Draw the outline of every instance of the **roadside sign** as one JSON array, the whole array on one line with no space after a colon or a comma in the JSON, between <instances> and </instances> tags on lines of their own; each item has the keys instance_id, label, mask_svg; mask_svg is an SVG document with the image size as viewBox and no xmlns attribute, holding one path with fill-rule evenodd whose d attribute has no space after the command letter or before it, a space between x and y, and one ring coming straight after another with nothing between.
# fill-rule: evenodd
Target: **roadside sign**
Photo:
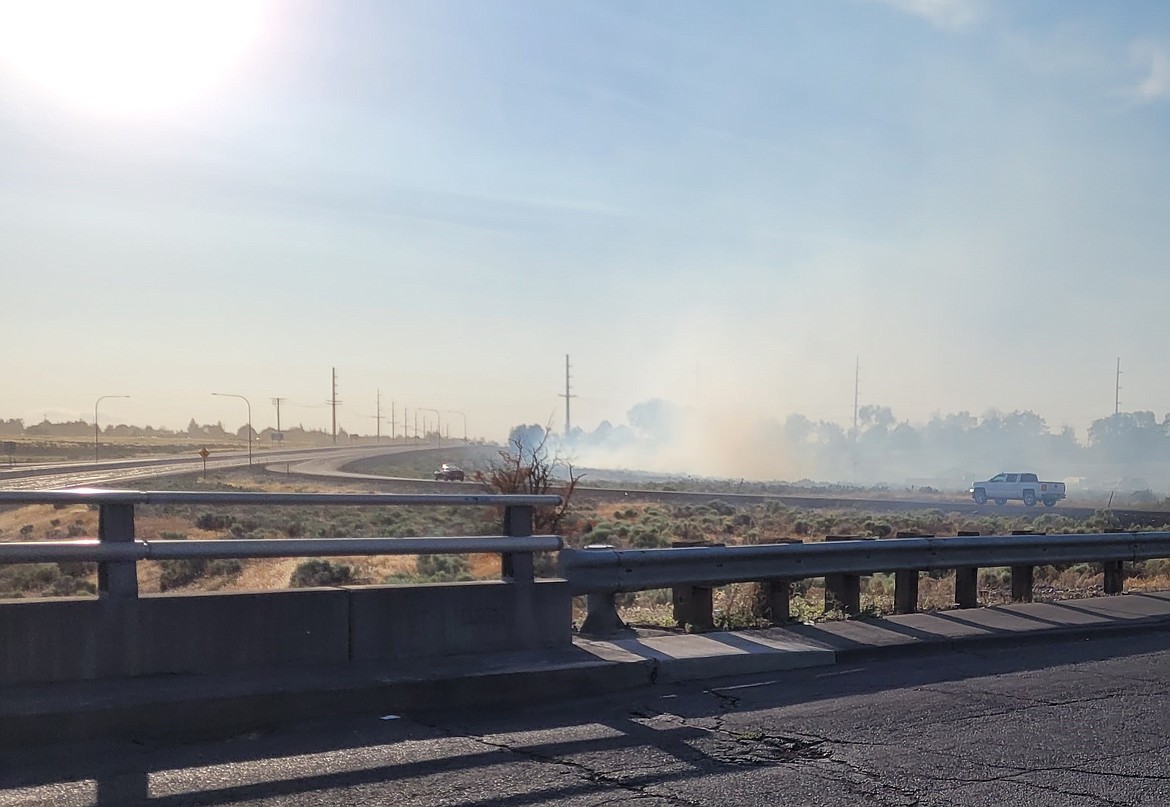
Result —
<instances>
[{"instance_id":1,"label":"roadside sign","mask_svg":"<svg viewBox=\"0 0 1170 807\"><path fill-rule=\"evenodd\" d=\"M206 448L202 448L198 453L205 461L210 453Z\"/></svg>"}]
</instances>

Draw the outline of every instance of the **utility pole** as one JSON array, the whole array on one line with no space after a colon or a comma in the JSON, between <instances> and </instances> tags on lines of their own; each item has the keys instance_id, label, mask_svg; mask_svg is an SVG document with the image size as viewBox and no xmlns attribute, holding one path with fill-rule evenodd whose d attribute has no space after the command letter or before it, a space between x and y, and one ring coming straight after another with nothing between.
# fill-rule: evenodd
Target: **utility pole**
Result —
<instances>
[{"instance_id":1,"label":"utility pole","mask_svg":"<svg viewBox=\"0 0 1170 807\"><path fill-rule=\"evenodd\" d=\"M391 440L396 439L396 425L397 425L395 409L395 403L396 402L392 401L392 411L390 423L391 427Z\"/></svg>"},{"instance_id":2,"label":"utility pole","mask_svg":"<svg viewBox=\"0 0 1170 807\"><path fill-rule=\"evenodd\" d=\"M438 440L438 447L442 448L442 428L441 415L438 410L430 408L423 408L422 411L433 412L436 416L436 421L435 430ZM426 426L426 422L424 419L424 436L429 433Z\"/></svg>"},{"instance_id":3,"label":"utility pole","mask_svg":"<svg viewBox=\"0 0 1170 807\"><path fill-rule=\"evenodd\" d=\"M856 482L857 478L857 467L858 463L857 456L858 422L859 402L859 370L860 366L859 359L859 355L855 359L855 383L853 413L853 426L851 434L851 445L850 447L854 481Z\"/></svg>"},{"instance_id":4,"label":"utility pole","mask_svg":"<svg viewBox=\"0 0 1170 807\"><path fill-rule=\"evenodd\" d=\"M577 396L571 393L571 383L569 354L565 354L565 392L557 397L564 397L566 404L565 427L565 436L569 436L571 429L570 404L570 399Z\"/></svg>"},{"instance_id":5,"label":"utility pole","mask_svg":"<svg viewBox=\"0 0 1170 807\"><path fill-rule=\"evenodd\" d=\"M1117 358L1115 388L1115 416L1119 414L1119 410L1120 378L1121 373L1120 364L1120 357Z\"/></svg>"},{"instance_id":6,"label":"utility pole","mask_svg":"<svg viewBox=\"0 0 1170 807\"><path fill-rule=\"evenodd\" d=\"M376 407L376 442L379 443L381 438L380 431L381 418L380 399L380 389L377 390Z\"/></svg>"},{"instance_id":7,"label":"utility pole","mask_svg":"<svg viewBox=\"0 0 1170 807\"><path fill-rule=\"evenodd\" d=\"M855 390L853 412L853 433L856 435L858 424L859 383L859 356L857 356L855 364Z\"/></svg>"},{"instance_id":8,"label":"utility pole","mask_svg":"<svg viewBox=\"0 0 1170 807\"><path fill-rule=\"evenodd\" d=\"M288 399L277 397L275 397L270 399L276 408L276 429L277 433L282 433L281 424L281 419L280 410L281 404Z\"/></svg>"},{"instance_id":9,"label":"utility pole","mask_svg":"<svg viewBox=\"0 0 1170 807\"><path fill-rule=\"evenodd\" d=\"M336 412L338 404L341 403L337 398L337 381L335 368L331 368L332 372L332 399L327 403L331 404L332 410L332 442L336 446L337 438L337 421Z\"/></svg>"}]
</instances>

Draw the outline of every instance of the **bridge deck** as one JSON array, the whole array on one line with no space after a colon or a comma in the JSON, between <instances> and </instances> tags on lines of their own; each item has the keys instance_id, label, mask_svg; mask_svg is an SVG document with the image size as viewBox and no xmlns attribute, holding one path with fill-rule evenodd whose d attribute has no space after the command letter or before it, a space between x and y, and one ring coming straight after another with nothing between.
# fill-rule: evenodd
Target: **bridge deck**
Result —
<instances>
[{"instance_id":1,"label":"bridge deck","mask_svg":"<svg viewBox=\"0 0 1170 807\"><path fill-rule=\"evenodd\" d=\"M103 737L134 738L223 735L330 714L394 714L440 708L574 698L670 682L769 672L974 646L1109 636L1129 631L1170 630L1170 592L1150 592L1049 603L1035 603L790 626L780 628L689 635L645 630L634 637L610 641L577 640L565 651L506 653L382 665L314 668L276 674L260 672L10 687L0 689L0 747Z\"/></svg>"}]
</instances>

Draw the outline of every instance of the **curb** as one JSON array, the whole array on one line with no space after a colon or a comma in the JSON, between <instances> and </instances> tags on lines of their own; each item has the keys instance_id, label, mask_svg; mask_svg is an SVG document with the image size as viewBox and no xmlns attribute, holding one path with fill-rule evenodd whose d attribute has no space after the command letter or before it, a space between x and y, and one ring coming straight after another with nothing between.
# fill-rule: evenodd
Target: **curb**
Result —
<instances>
[{"instance_id":1,"label":"curb","mask_svg":"<svg viewBox=\"0 0 1170 807\"><path fill-rule=\"evenodd\" d=\"M383 715L405 711L458 707L473 707L607 693L652 685L657 677L658 661L650 659L635 663L589 662L554 668L512 670L430 679L396 680L374 676L343 679L332 684L276 685L260 677L235 692L216 692L218 681L204 679L197 688L207 693L174 698L142 691L141 685L133 693L103 697L99 695L0 711L0 748L102 739L196 739L236 735L314 718L368 714ZM307 670L304 677L311 679L316 671Z\"/></svg>"},{"instance_id":2,"label":"curb","mask_svg":"<svg viewBox=\"0 0 1170 807\"><path fill-rule=\"evenodd\" d=\"M1122 637L1140 634L1170 631L1170 617L1148 617L1121 624L1107 624L1054 627L1027 632L983 634L952 638L925 639L899 644L837 648L837 663L880 660L895 656L909 658L949 652L959 652L1010 647L1028 644L1050 644L1084 639Z\"/></svg>"},{"instance_id":3,"label":"curb","mask_svg":"<svg viewBox=\"0 0 1170 807\"><path fill-rule=\"evenodd\" d=\"M593 651L593 660L568 660L428 678L373 669L345 672L309 668L294 674L157 679L131 682L105 681L59 688L30 688L23 703L0 690L0 749L102 739L151 740L195 740L228 737L316 718L364 715L380 716L423 710L525 704L594 696L687 681L780 672L833 665L1005 647L1170 631L1170 616L1152 616L1123 623L1059 626L1031 630L909 640L876 645L842 637L812 643L796 634L782 647L770 648L749 633L741 635L763 650L698 654L672 656L653 647L653 639L606 643L609 652ZM723 646L736 646L725 638Z\"/></svg>"}]
</instances>

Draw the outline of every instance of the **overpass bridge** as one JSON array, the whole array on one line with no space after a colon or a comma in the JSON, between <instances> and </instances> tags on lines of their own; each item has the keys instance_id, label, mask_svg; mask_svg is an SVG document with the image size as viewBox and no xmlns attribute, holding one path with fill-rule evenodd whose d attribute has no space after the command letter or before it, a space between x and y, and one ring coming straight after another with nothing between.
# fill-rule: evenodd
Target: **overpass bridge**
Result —
<instances>
[{"instance_id":1,"label":"overpass bridge","mask_svg":"<svg viewBox=\"0 0 1170 807\"><path fill-rule=\"evenodd\" d=\"M386 709L620 688L706 676L830 665L873 654L952 646L955 642L996 643L1159 627L1170 617L1170 600L1159 594L1134 594L1065 603L1029 603L1034 566L1097 561L1106 569L1106 592L1120 592L1124 562L1170 556L1170 533L924 537L758 546L631 550L608 547L564 548L558 535L533 535L536 509L558 505L560 497L469 494L300 494L77 490L0 492L0 504L85 503L101 513L97 537L64 541L20 541L0 544L0 563L98 562L98 597L0 601L0 744L94 736L108 730L173 732L178 724L224 728L375 706ZM373 507L452 506L493 509L502 527L497 535L421 538L142 540L135 537L135 508L196 503L258 508L306 504ZM141 595L135 564L148 559L329 556L471 552L500 555L500 579L429 585L335 586L281 591ZM899 616L804 625L790 623L787 606L793 580L825 576L827 593L847 612L856 612L859 579L877 571L897 572ZM747 632L713 632L710 591L721 584L751 581L762 583L775 627ZM621 591L671 588L678 621L697 633L640 634L625 627L616 603ZM919 572L956 567L956 611L914 614ZM1016 605L979 609L969 586L979 566L1011 566ZM539 577L536 557L554 551L560 556L556 576ZM586 622L573 628L573 597L588 599Z\"/></svg>"}]
</instances>

